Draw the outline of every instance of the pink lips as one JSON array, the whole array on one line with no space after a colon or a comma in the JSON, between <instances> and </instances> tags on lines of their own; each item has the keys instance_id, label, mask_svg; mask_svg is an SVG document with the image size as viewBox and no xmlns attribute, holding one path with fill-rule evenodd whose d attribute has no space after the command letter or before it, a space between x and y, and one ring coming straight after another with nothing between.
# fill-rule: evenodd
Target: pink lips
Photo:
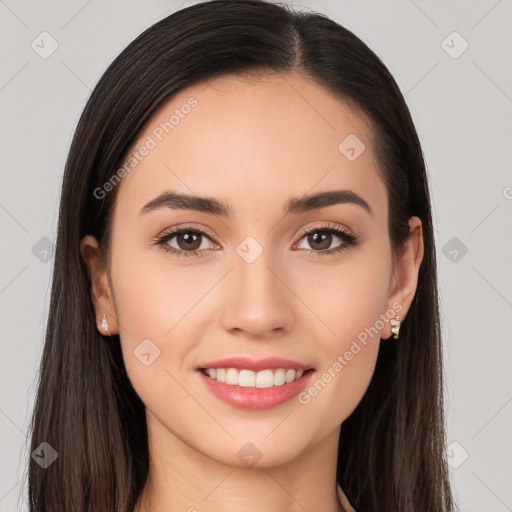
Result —
<instances>
[{"instance_id":1,"label":"pink lips","mask_svg":"<svg viewBox=\"0 0 512 512\"><path fill-rule=\"evenodd\" d=\"M246 357L236 357L220 360L212 361L204 364L195 372L209 391L226 403L237 408L259 410L273 408L291 399L300 393L307 385L315 372L312 368L292 360L271 357L257 361ZM267 369L301 369L305 372L298 380L278 386L263 389L257 388L250 388L222 383L209 377L200 370L205 368L227 368L248 369L254 371L261 371Z\"/></svg>"},{"instance_id":2,"label":"pink lips","mask_svg":"<svg viewBox=\"0 0 512 512\"><path fill-rule=\"evenodd\" d=\"M248 369L254 371L261 371L267 369L276 369L280 368L289 369L301 369L306 370L311 368L311 366L307 366L295 361L287 359L273 357L269 357L264 359L256 360L246 357L235 357L208 362L203 364L198 368L227 368Z\"/></svg>"}]
</instances>

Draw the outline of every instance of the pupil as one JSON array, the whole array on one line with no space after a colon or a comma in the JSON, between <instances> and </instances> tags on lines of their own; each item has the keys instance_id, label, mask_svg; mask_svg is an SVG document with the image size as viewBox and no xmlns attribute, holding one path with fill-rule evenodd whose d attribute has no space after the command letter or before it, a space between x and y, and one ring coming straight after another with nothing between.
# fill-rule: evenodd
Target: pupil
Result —
<instances>
[{"instance_id":1,"label":"pupil","mask_svg":"<svg viewBox=\"0 0 512 512\"><path fill-rule=\"evenodd\" d=\"M310 245L318 244L317 248L322 249L324 249L329 248L331 241L331 234L323 232L319 235L318 236L318 232L311 235L310 234L310 239L309 241Z\"/></svg>"},{"instance_id":2,"label":"pupil","mask_svg":"<svg viewBox=\"0 0 512 512\"><path fill-rule=\"evenodd\" d=\"M178 243L181 247L181 242L185 242L185 248L193 250L197 250L200 246L199 236L195 234L184 233L178 236Z\"/></svg>"}]
</instances>

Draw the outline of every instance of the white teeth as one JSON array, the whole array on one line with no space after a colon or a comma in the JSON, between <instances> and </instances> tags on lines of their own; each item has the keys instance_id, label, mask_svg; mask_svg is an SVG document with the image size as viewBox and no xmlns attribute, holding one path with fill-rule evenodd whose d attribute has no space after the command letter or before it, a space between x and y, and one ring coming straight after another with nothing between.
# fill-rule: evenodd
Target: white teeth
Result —
<instances>
[{"instance_id":1,"label":"white teeth","mask_svg":"<svg viewBox=\"0 0 512 512\"><path fill-rule=\"evenodd\" d=\"M235 368L207 368L203 372L211 378L223 383L245 387L252 388L256 387L261 389L284 385L285 383L289 383L302 377L304 370L284 369L282 368L274 370L269 369L257 372L251 370L245 369L240 370Z\"/></svg>"},{"instance_id":2,"label":"white teeth","mask_svg":"<svg viewBox=\"0 0 512 512\"><path fill-rule=\"evenodd\" d=\"M275 371L274 376L274 385L278 386L279 385L283 385L285 382L285 370L283 369L279 369Z\"/></svg>"},{"instance_id":3,"label":"white teeth","mask_svg":"<svg viewBox=\"0 0 512 512\"><path fill-rule=\"evenodd\" d=\"M258 388L268 388L273 387L274 383L273 382L273 374L272 370L268 369L270 370L265 370L261 371L256 374L256 382L255 386ZM289 370L293 372L295 371L293 370Z\"/></svg>"},{"instance_id":4,"label":"white teeth","mask_svg":"<svg viewBox=\"0 0 512 512\"><path fill-rule=\"evenodd\" d=\"M285 379L286 383L289 383L295 380L295 370L291 369L290 369L286 371Z\"/></svg>"},{"instance_id":5,"label":"white teeth","mask_svg":"<svg viewBox=\"0 0 512 512\"><path fill-rule=\"evenodd\" d=\"M233 368L228 368L226 372L225 383L227 384L234 385L238 385L239 383L239 372L237 369Z\"/></svg>"},{"instance_id":6,"label":"white teeth","mask_svg":"<svg viewBox=\"0 0 512 512\"><path fill-rule=\"evenodd\" d=\"M255 383L256 377L255 372L249 370L245 370L245 369L240 371L238 379L238 385L244 387L255 387Z\"/></svg>"}]
</instances>

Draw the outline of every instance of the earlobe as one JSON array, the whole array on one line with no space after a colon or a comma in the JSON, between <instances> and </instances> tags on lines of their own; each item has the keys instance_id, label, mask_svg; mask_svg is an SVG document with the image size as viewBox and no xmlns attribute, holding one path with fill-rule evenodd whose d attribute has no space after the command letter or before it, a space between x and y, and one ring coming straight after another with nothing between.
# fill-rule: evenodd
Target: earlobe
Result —
<instances>
[{"instance_id":1,"label":"earlobe","mask_svg":"<svg viewBox=\"0 0 512 512\"><path fill-rule=\"evenodd\" d=\"M82 239L80 246L80 253L88 271L89 278L91 287L90 291L96 314L96 324L100 333L106 335L115 333L117 329L117 325L114 306L109 283L106 264L98 253L98 243L94 236L88 235Z\"/></svg>"},{"instance_id":2,"label":"earlobe","mask_svg":"<svg viewBox=\"0 0 512 512\"><path fill-rule=\"evenodd\" d=\"M423 260L424 252L424 246L421 220L415 216L409 219L409 226L410 230L409 235L403 250L398 257L393 278L394 285L388 298L387 308L390 309L398 303L401 307L397 314L400 318L400 322L404 322L407 313L415 295L417 287L420 267ZM388 339L393 333L391 328L397 326L388 325L384 334Z\"/></svg>"}]
</instances>

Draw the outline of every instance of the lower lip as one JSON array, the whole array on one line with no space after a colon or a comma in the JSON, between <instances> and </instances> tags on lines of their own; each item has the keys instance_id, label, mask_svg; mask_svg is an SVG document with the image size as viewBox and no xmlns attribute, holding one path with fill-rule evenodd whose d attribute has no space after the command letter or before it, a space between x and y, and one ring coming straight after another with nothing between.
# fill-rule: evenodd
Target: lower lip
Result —
<instances>
[{"instance_id":1,"label":"lower lip","mask_svg":"<svg viewBox=\"0 0 512 512\"><path fill-rule=\"evenodd\" d=\"M260 410L273 408L291 399L300 393L307 385L310 380L314 370L310 370L306 372L298 379L293 382L269 388L250 388L225 384L209 377L198 369L196 372L209 390L216 396L228 404L236 408Z\"/></svg>"}]
</instances>

